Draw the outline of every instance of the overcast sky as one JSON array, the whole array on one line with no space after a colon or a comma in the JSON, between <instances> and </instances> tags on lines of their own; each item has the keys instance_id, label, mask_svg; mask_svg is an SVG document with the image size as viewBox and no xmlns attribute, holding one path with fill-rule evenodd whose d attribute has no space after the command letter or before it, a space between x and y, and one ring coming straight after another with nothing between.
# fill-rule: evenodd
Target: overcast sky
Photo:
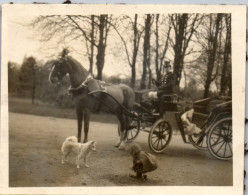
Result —
<instances>
[{"instance_id":1,"label":"overcast sky","mask_svg":"<svg viewBox=\"0 0 248 195\"><path fill-rule=\"evenodd\" d=\"M8 42L7 46L8 56L8 61L17 62L15 63L21 64L24 58L24 56L28 57L33 56L38 60L46 61L50 59L53 59L57 57L61 51L63 47L71 47L70 54L71 55L78 60L87 68L89 63L85 58L80 52L83 48L84 44L80 41L75 41L68 43L62 42L58 45L57 43L52 41L48 42L40 42L37 32L33 30L30 26L26 26L23 24L28 24L35 16L28 16L15 14L10 18L8 20L7 32ZM129 68L127 64L124 67L123 64L119 64L111 57L114 57L107 52L106 57L106 64L104 69L104 73L108 75L120 74L129 75ZM113 63L115 64L115 69L112 68ZM112 63L108 65L107 63Z\"/></svg>"},{"instance_id":2,"label":"overcast sky","mask_svg":"<svg viewBox=\"0 0 248 195\"><path fill-rule=\"evenodd\" d=\"M16 8L12 13L8 13L8 17L4 19L7 23L3 26L5 34L4 35L7 40L6 57L8 58L5 60L15 62L21 64L23 60L24 56L34 56L38 60L43 60L44 62L50 59L55 58L58 56L63 47L69 47L73 46L73 50L71 50L71 55L79 61L87 68L89 63L88 60L78 51L82 51L82 47L85 45L80 41L76 41L68 43L62 42L58 45L54 42L44 43L39 42L39 36L37 36L37 32L33 30L30 26L23 25L30 22L34 18L38 16L42 13L39 9L35 11L31 12L28 9L26 10L20 8L17 10ZM124 56L120 58L120 51L119 55L115 56L111 55L113 47L112 48L109 43L107 46L105 65L103 72L108 75L115 75L117 74L130 75L130 68ZM142 51L142 44L140 48ZM28 7L28 5L25 6Z\"/></svg>"}]
</instances>

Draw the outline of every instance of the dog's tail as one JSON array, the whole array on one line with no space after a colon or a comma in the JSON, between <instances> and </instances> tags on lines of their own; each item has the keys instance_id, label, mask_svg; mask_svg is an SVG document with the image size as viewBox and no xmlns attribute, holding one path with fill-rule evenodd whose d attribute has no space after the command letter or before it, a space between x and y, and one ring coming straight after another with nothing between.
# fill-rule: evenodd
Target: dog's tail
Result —
<instances>
[{"instance_id":1,"label":"dog's tail","mask_svg":"<svg viewBox=\"0 0 248 195\"><path fill-rule=\"evenodd\" d=\"M65 140L65 142L73 142L77 143L77 141L78 141L76 136L69 136L71 137L67 137Z\"/></svg>"}]
</instances>

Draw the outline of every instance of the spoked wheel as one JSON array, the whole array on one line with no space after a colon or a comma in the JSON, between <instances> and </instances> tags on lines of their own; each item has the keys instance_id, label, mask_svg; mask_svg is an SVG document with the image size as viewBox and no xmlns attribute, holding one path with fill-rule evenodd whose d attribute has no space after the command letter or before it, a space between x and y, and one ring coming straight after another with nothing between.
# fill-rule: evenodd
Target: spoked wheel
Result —
<instances>
[{"instance_id":1,"label":"spoked wheel","mask_svg":"<svg viewBox=\"0 0 248 195\"><path fill-rule=\"evenodd\" d=\"M206 150L204 151L208 150L207 145L207 138L206 134L205 134L201 135L202 136L196 138L196 137L193 136L195 135L189 135L189 139L193 146L200 150Z\"/></svg>"},{"instance_id":2,"label":"spoked wheel","mask_svg":"<svg viewBox=\"0 0 248 195\"><path fill-rule=\"evenodd\" d=\"M140 121L135 121L135 125L132 129L128 130L127 137L127 141L130 141L128 142L135 140L137 137L140 131ZM120 124L118 121L118 134L120 137Z\"/></svg>"},{"instance_id":3,"label":"spoked wheel","mask_svg":"<svg viewBox=\"0 0 248 195\"><path fill-rule=\"evenodd\" d=\"M151 129L148 139L149 146L152 151L156 153L160 153L163 152L166 147L169 143L171 139L172 135L172 131L170 126L168 122L163 119L158 119L154 124Z\"/></svg>"},{"instance_id":4,"label":"spoked wheel","mask_svg":"<svg viewBox=\"0 0 248 195\"><path fill-rule=\"evenodd\" d=\"M222 160L226 160L231 159L233 154L232 151L232 118L230 117L226 118L224 118L217 122L210 130L207 137L207 145L210 152L213 156L217 158Z\"/></svg>"}]
</instances>

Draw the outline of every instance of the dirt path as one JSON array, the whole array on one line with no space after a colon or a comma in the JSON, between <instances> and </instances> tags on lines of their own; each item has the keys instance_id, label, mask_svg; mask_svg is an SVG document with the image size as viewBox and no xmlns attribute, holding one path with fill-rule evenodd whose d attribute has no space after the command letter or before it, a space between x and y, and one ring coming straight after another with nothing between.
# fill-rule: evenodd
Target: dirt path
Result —
<instances>
[{"instance_id":1,"label":"dirt path","mask_svg":"<svg viewBox=\"0 0 248 195\"><path fill-rule=\"evenodd\" d=\"M10 155L9 159L10 164L9 168L10 186L26 187L30 186L34 187L39 186L47 187L52 186L110 186L155 185L166 186L183 185L190 186L194 185L201 186L219 186L232 185L232 162L216 160L207 152L197 150L191 144L184 144L179 135L173 135L171 143L163 153L156 156L159 163L159 168L155 171L148 174L148 181L144 182L136 181L128 176L131 171L132 160L129 154L125 151L119 151L114 145L118 139L117 130L117 125L95 122L90 123L89 139L97 141L97 152L90 154L89 161L90 168L83 167L78 171L75 164L75 159L71 157L68 164L62 166L60 149L64 140L67 136L76 135L76 121L69 119L62 119L50 117L45 117L13 113L9 114ZM148 133L141 132L136 141L146 150L150 152L148 145Z\"/></svg>"}]
</instances>

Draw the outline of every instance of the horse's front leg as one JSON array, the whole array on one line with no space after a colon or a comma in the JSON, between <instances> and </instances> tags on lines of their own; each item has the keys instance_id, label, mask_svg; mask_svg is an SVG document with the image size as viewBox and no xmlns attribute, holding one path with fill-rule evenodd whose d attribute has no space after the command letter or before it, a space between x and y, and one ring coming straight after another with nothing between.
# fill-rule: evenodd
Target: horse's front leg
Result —
<instances>
[{"instance_id":1,"label":"horse's front leg","mask_svg":"<svg viewBox=\"0 0 248 195\"><path fill-rule=\"evenodd\" d=\"M82 124L83 114L80 108L77 108L76 110L77 114L78 126L78 137L77 135L78 139L78 142L81 142L81 138Z\"/></svg>"},{"instance_id":2,"label":"horse's front leg","mask_svg":"<svg viewBox=\"0 0 248 195\"><path fill-rule=\"evenodd\" d=\"M84 141L82 142L86 143L88 141L88 137L89 125L90 117L90 113L89 109L85 109L84 112Z\"/></svg>"}]
</instances>

